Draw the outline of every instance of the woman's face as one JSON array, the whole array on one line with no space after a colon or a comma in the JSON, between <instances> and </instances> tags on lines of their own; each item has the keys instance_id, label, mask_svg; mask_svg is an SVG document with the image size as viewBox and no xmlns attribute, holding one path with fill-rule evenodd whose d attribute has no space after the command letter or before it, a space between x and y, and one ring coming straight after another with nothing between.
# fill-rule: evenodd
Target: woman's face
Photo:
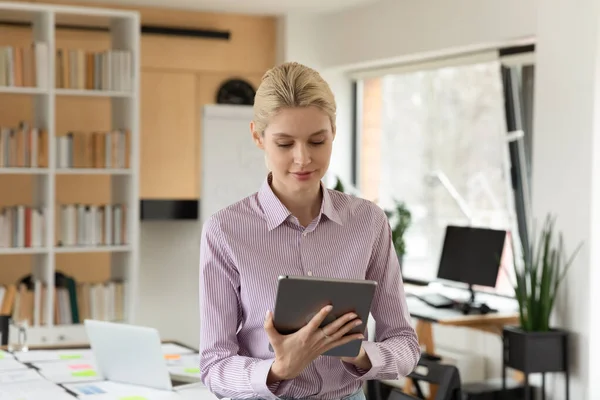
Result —
<instances>
[{"instance_id":1,"label":"woman's face","mask_svg":"<svg viewBox=\"0 0 600 400\"><path fill-rule=\"evenodd\" d=\"M304 191L316 187L324 176L329 166L334 136L328 114L315 107L304 107L283 109L270 119L263 136L254 130L254 123L250 124L255 142L265 153L268 166L272 173L273 179L282 188L291 193Z\"/></svg>"}]
</instances>

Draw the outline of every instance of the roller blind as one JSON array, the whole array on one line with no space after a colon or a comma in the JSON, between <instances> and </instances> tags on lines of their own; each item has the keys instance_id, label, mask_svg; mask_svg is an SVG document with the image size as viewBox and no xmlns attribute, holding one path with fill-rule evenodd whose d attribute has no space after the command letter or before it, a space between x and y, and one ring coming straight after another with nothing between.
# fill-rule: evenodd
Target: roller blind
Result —
<instances>
[{"instance_id":1,"label":"roller blind","mask_svg":"<svg viewBox=\"0 0 600 400\"><path fill-rule=\"evenodd\" d=\"M404 74L413 72L451 67L496 61L500 61L504 65L510 66L515 65L530 65L535 63L535 54L533 51L529 52L500 56L498 50L487 50L448 57L440 57L423 60L407 62L372 68L350 71L348 76L354 80L360 80L393 74Z\"/></svg>"}]
</instances>

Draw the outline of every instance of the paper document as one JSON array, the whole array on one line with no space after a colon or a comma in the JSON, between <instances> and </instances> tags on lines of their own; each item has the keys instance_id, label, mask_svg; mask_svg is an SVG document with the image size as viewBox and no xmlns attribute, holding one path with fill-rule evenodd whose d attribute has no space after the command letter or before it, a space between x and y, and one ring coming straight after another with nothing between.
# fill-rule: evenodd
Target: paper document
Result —
<instances>
[{"instance_id":1,"label":"paper document","mask_svg":"<svg viewBox=\"0 0 600 400\"><path fill-rule=\"evenodd\" d=\"M4 350L0 350L0 360L7 359L14 359L14 356L12 354L5 351Z\"/></svg>"},{"instance_id":2,"label":"paper document","mask_svg":"<svg viewBox=\"0 0 600 400\"><path fill-rule=\"evenodd\" d=\"M36 370L32 369L25 369L27 370L5 371L0 372L0 387L6 384L36 381L46 381Z\"/></svg>"},{"instance_id":3,"label":"paper document","mask_svg":"<svg viewBox=\"0 0 600 400\"><path fill-rule=\"evenodd\" d=\"M109 381L103 381L94 383L80 384L68 384L62 385L68 390L76 394L79 399L96 400L106 400L110 399L129 400L181 400L181 398L176 392L153 389L142 386L126 384Z\"/></svg>"},{"instance_id":4,"label":"paper document","mask_svg":"<svg viewBox=\"0 0 600 400\"><path fill-rule=\"evenodd\" d=\"M61 387L45 379L36 371L32 369L12 371L0 372L0 400L12 400L21 399L25 400L60 399L69 397L56 397L62 394L66 394L66 391Z\"/></svg>"},{"instance_id":5,"label":"paper document","mask_svg":"<svg viewBox=\"0 0 600 400\"><path fill-rule=\"evenodd\" d=\"M0 390L0 400L76 400L77 398L71 395L65 391L59 392L48 392L32 393L28 393L16 395L6 394L5 396Z\"/></svg>"},{"instance_id":6,"label":"paper document","mask_svg":"<svg viewBox=\"0 0 600 400\"><path fill-rule=\"evenodd\" d=\"M195 353L195 351L191 349L181 346L177 344L169 343L163 343L161 345L163 353L165 356L174 355L186 354Z\"/></svg>"},{"instance_id":7,"label":"paper document","mask_svg":"<svg viewBox=\"0 0 600 400\"><path fill-rule=\"evenodd\" d=\"M18 352L14 353L15 358L20 361L29 363L34 362L52 361L71 360L89 360L94 358L91 349L63 349L59 350L32 350L25 352Z\"/></svg>"},{"instance_id":8,"label":"paper document","mask_svg":"<svg viewBox=\"0 0 600 400\"><path fill-rule=\"evenodd\" d=\"M218 398L207 388L202 384L198 383L199 384L186 385L180 388L174 388L181 396L182 400L217 400Z\"/></svg>"},{"instance_id":9,"label":"paper document","mask_svg":"<svg viewBox=\"0 0 600 400\"><path fill-rule=\"evenodd\" d=\"M57 383L91 382L104 380L103 374L101 374L92 360L75 360L67 362L58 362L36 363L35 366L40 368L39 373L44 377L52 382Z\"/></svg>"},{"instance_id":10,"label":"paper document","mask_svg":"<svg viewBox=\"0 0 600 400\"><path fill-rule=\"evenodd\" d=\"M15 370L28 369L28 367L22 363L14 359L8 358L4 359L0 359L0 371L8 371Z\"/></svg>"}]
</instances>

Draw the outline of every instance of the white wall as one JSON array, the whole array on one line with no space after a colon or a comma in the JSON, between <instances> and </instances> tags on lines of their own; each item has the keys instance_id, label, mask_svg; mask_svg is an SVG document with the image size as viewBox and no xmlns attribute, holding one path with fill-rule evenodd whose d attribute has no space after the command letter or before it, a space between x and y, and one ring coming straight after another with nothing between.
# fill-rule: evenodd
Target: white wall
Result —
<instances>
[{"instance_id":1,"label":"white wall","mask_svg":"<svg viewBox=\"0 0 600 400\"><path fill-rule=\"evenodd\" d=\"M177 340L195 348L199 346L199 313L198 309L199 253L201 226L200 221L141 221L140 240L139 297L136 324L158 328L162 339Z\"/></svg>"},{"instance_id":2,"label":"white wall","mask_svg":"<svg viewBox=\"0 0 600 400\"><path fill-rule=\"evenodd\" d=\"M596 399L600 394L600 366L597 359L599 352L600 316L597 308L600 256L598 245L600 237L600 7L597 0L581 0L575 8L571 0L558 0L546 7L540 7L537 23L538 42L537 49L533 161L533 210L540 223L548 211L557 215L557 227L564 233L567 250L571 253L581 240L585 243L566 280L557 305L556 323L572 332L572 355L573 375L571 398L584 399ZM560 378L555 388L558 394L564 393Z\"/></svg>"},{"instance_id":3,"label":"white wall","mask_svg":"<svg viewBox=\"0 0 600 400\"><path fill-rule=\"evenodd\" d=\"M414 1L382 0L377 3L320 18L319 23L319 61L323 68L350 66L357 64L370 64L397 59L403 59L415 54L421 55L456 48L465 48L532 36L535 32L535 0L459 0L435 2Z\"/></svg>"}]
</instances>

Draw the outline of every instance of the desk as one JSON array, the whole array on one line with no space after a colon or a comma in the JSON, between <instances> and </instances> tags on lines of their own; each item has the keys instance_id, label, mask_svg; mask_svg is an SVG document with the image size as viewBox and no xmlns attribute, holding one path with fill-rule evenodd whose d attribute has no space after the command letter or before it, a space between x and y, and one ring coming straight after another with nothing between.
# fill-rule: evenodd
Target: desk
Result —
<instances>
[{"instance_id":1,"label":"desk","mask_svg":"<svg viewBox=\"0 0 600 400\"><path fill-rule=\"evenodd\" d=\"M90 347L89 342L80 344L60 345L30 346L29 351L42 350L50 350L82 358L75 361L61 358L61 354L50 354L53 359L42 360L49 354L37 355L35 360L30 358L20 360L31 370L39 369L39 375L34 376L20 374L18 378L27 379L18 384L29 382L49 384L48 390L56 391L55 395L62 399L68 396L73 399L77 396L93 387L97 390L109 390L120 391L122 396L131 394L131 398L138 396L153 396L158 393L165 400L218 400L195 376L191 377L184 374L177 369L169 372L173 386L172 391L162 391L158 392L153 389L140 386L127 386L109 382L105 376L97 375L79 375L75 378L71 377L71 373L76 374L84 368L96 374L89 351ZM163 345L168 344L180 346L193 352L198 350L179 342L170 340L162 340ZM163 347L165 357L171 351L183 353L187 350L178 349ZM27 371L21 364L20 368L14 367L14 371L18 374ZM65 368L67 372L66 377L62 369L67 363L76 364ZM75 350L82 350L86 353L76 354L68 354ZM7 351L7 346L1 346L0 349ZM21 353L18 357L23 357L29 353ZM60 371L61 372L54 377L54 372ZM48 394L49 398L54 398Z\"/></svg>"},{"instance_id":2,"label":"desk","mask_svg":"<svg viewBox=\"0 0 600 400\"><path fill-rule=\"evenodd\" d=\"M477 314L465 315L460 311L452 309L440 309L432 307L423 302L413 295L422 290L422 288L417 288L411 285L405 285L406 291L408 308L411 316L417 320L416 325L416 332L419 339L419 343L424 347L426 352L433 355L436 355L433 334L433 324L437 324L445 326L463 327L473 329L498 335L502 335L503 326L519 324L519 315L516 310L509 308L503 309L498 306L498 311L486 314ZM404 388L405 393L412 393L413 387L413 380L407 379ZM431 387L430 399L435 398L435 387Z\"/></svg>"}]
</instances>

